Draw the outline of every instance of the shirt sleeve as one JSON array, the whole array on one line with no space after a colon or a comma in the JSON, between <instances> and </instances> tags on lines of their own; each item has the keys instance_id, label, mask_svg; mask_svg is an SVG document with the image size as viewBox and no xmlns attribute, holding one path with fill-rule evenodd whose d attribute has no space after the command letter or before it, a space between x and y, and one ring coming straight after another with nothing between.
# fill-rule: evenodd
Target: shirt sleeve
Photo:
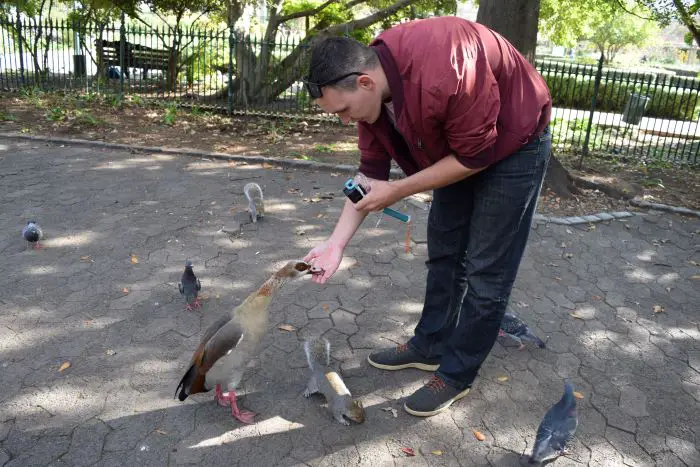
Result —
<instances>
[{"instance_id":1,"label":"shirt sleeve","mask_svg":"<svg viewBox=\"0 0 700 467\"><path fill-rule=\"evenodd\" d=\"M358 146L361 154L359 172L370 178L385 181L389 179L391 164L391 156L374 134L368 128L366 123L360 122L358 125Z\"/></svg>"}]
</instances>

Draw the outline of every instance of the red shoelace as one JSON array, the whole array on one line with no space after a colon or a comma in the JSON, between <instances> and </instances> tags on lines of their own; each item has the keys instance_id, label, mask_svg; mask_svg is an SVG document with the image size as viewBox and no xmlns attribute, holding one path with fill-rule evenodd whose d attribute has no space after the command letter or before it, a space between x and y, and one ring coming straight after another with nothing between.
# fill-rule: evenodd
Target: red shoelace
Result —
<instances>
[{"instance_id":1,"label":"red shoelace","mask_svg":"<svg viewBox=\"0 0 700 467\"><path fill-rule=\"evenodd\" d=\"M435 392L439 392L440 391L446 387L446 383L439 377L434 375L428 382L426 385L427 387Z\"/></svg>"},{"instance_id":2,"label":"red shoelace","mask_svg":"<svg viewBox=\"0 0 700 467\"><path fill-rule=\"evenodd\" d=\"M399 353L406 352L404 351L408 350L408 344L406 343L404 344L398 345L396 349L396 352Z\"/></svg>"}]
</instances>

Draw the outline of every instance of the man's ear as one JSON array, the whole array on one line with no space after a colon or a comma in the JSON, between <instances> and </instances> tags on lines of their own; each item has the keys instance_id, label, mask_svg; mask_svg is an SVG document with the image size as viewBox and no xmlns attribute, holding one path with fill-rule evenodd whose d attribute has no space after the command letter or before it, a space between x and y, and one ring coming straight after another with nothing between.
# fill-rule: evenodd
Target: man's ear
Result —
<instances>
[{"instance_id":1,"label":"man's ear","mask_svg":"<svg viewBox=\"0 0 700 467\"><path fill-rule=\"evenodd\" d=\"M362 75L357 78L358 82L358 87L362 89L371 90L374 88L375 84L374 80L368 75Z\"/></svg>"}]
</instances>

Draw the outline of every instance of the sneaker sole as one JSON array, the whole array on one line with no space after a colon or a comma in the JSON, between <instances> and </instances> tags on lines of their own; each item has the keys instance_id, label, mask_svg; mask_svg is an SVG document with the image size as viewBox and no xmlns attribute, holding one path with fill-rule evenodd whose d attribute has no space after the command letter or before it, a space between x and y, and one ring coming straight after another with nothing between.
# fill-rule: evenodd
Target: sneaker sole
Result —
<instances>
[{"instance_id":1,"label":"sneaker sole","mask_svg":"<svg viewBox=\"0 0 700 467\"><path fill-rule=\"evenodd\" d=\"M376 368L384 370L388 370L392 371L397 370L412 368L421 370L426 371L434 372L439 368L439 364L434 364L434 365L415 362L413 363L408 363L400 365L387 365L378 363L371 360L369 354L367 358L368 363Z\"/></svg>"},{"instance_id":2,"label":"sneaker sole","mask_svg":"<svg viewBox=\"0 0 700 467\"><path fill-rule=\"evenodd\" d=\"M411 409L404 402L404 409L410 414L416 416L423 417L427 417L435 415L445 411L455 402L467 396L470 391L470 387L460 393L450 400L442 407L436 410L430 411L419 411Z\"/></svg>"}]
</instances>

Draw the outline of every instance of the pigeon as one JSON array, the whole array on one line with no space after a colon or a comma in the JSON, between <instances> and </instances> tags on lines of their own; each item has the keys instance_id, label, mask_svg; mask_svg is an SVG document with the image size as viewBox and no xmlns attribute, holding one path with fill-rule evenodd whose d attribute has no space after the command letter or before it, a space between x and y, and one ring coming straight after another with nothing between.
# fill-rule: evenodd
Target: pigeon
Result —
<instances>
[{"instance_id":1,"label":"pigeon","mask_svg":"<svg viewBox=\"0 0 700 467\"><path fill-rule=\"evenodd\" d=\"M238 409L235 390L240 382L245 369L258 350L259 344L268 327L269 306L273 298L283 285L310 274L321 274L322 270L306 262L299 260L293 260L284 265L238 306L212 324L205 332L191 360L188 370L180 381L175 393L179 400L183 401L190 395L209 391L215 387L215 400L222 406L230 406L232 416L244 423L252 423L256 414ZM222 386L226 386L227 392L222 391Z\"/></svg>"},{"instance_id":2,"label":"pigeon","mask_svg":"<svg viewBox=\"0 0 700 467\"><path fill-rule=\"evenodd\" d=\"M498 336L503 337L507 336L517 341L520 345L519 350L526 348L522 341L524 339L534 341L539 348L544 348L547 346L539 337L535 336L525 322L513 311L507 310L502 320L500 327Z\"/></svg>"},{"instance_id":3,"label":"pigeon","mask_svg":"<svg viewBox=\"0 0 700 467\"><path fill-rule=\"evenodd\" d=\"M264 206L262 189L259 184L252 182L245 184L243 190L248 202L248 206L246 210L249 214L252 223L257 223L258 218L264 217Z\"/></svg>"},{"instance_id":4,"label":"pigeon","mask_svg":"<svg viewBox=\"0 0 700 467\"><path fill-rule=\"evenodd\" d=\"M566 454L566 445L573 437L578 425L576 406L576 401L573 385L567 382L564 389L564 393L561 399L548 410L538 428L535 443L532 454L529 461L530 464L540 464L546 461L551 460L561 455Z\"/></svg>"},{"instance_id":5,"label":"pigeon","mask_svg":"<svg viewBox=\"0 0 700 467\"><path fill-rule=\"evenodd\" d=\"M40 249L40 241L43 237L43 232L37 222L32 220L28 222L24 228L23 227L22 234L23 238L27 241L27 245L32 244L35 249Z\"/></svg>"},{"instance_id":6,"label":"pigeon","mask_svg":"<svg viewBox=\"0 0 700 467\"><path fill-rule=\"evenodd\" d=\"M198 293L201 289L201 283L194 273L192 261L187 260L184 271L182 275L181 280L178 284L180 293L185 296L187 303L186 310L191 311L195 308L202 306L198 300Z\"/></svg>"}]
</instances>

